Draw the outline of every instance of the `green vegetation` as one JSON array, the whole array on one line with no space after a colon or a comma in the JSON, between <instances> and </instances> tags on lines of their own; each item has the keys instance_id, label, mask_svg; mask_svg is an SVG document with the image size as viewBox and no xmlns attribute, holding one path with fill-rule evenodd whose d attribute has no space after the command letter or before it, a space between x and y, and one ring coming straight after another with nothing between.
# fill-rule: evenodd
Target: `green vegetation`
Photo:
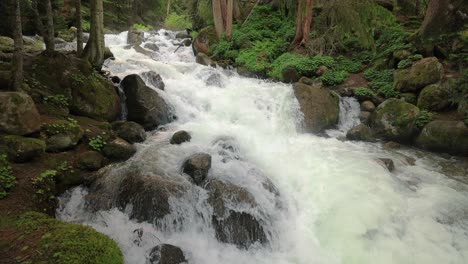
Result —
<instances>
[{"instance_id":1,"label":"green vegetation","mask_svg":"<svg viewBox=\"0 0 468 264\"><path fill-rule=\"evenodd\" d=\"M69 106L69 102L68 98L61 94L57 94L57 95L48 96L44 97L44 103L51 105L53 105L59 107L67 107Z\"/></svg>"},{"instance_id":2,"label":"green vegetation","mask_svg":"<svg viewBox=\"0 0 468 264\"><path fill-rule=\"evenodd\" d=\"M269 76L276 79L281 80L283 70L289 67L295 68L298 72L300 74L304 76L309 76L313 75L319 66L331 67L335 62L333 58L328 56L317 56L310 58L293 53L284 53L275 60L271 65L272 70L269 72Z\"/></svg>"},{"instance_id":3,"label":"green vegetation","mask_svg":"<svg viewBox=\"0 0 468 264\"><path fill-rule=\"evenodd\" d=\"M57 219L51 218L44 214L35 212L26 212L16 223L16 228L24 234L19 239L26 239L30 236L41 234L38 244L37 252L33 256L31 263L75 264L84 263L101 263L118 264L123 263L123 259L121 251L115 242L106 236L87 226L63 222Z\"/></svg>"},{"instance_id":4,"label":"green vegetation","mask_svg":"<svg viewBox=\"0 0 468 264\"><path fill-rule=\"evenodd\" d=\"M429 112L426 110L421 110L419 115L416 120L415 124L417 128L421 129L427 124L433 120L433 115Z\"/></svg>"},{"instance_id":5,"label":"green vegetation","mask_svg":"<svg viewBox=\"0 0 468 264\"><path fill-rule=\"evenodd\" d=\"M171 30L182 30L188 28L192 28L192 24L189 19L186 15L179 15L176 13L172 13L165 19L164 26L167 28Z\"/></svg>"},{"instance_id":6,"label":"green vegetation","mask_svg":"<svg viewBox=\"0 0 468 264\"><path fill-rule=\"evenodd\" d=\"M320 78L322 81L324 85L331 86L337 85L342 83L347 79L348 75L348 74L346 71L342 70L328 70L330 71L326 71Z\"/></svg>"},{"instance_id":7,"label":"green vegetation","mask_svg":"<svg viewBox=\"0 0 468 264\"><path fill-rule=\"evenodd\" d=\"M100 151L103 149L106 144L106 143L103 137L99 135L95 137L94 137L89 140L89 145L93 150Z\"/></svg>"},{"instance_id":8,"label":"green vegetation","mask_svg":"<svg viewBox=\"0 0 468 264\"><path fill-rule=\"evenodd\" d=\"M71 133L74 134L78 133L81 129L76 120L72 118L67 118L67 120L58 121L58 122L46 125L42 128L42 130L47 136L51 136L59 134L67 133Z\"/></svg>"},{"instance_id":9,"label":"green vegetation","mask_svg":"<svg viewBox=\"0 0 468 264\"><path fill-rule=\"evenodd\" d=\"M380 95L386 98L391 98L396 97L400 94L394 90L393 83L393 77L394 69L389 69L379 70L375 68L370 68L364 72L364 77L369 81L368 86Z\"/></svg>"},{"instance_id":10,"label":"green vegetation","mask_svg":"<svg viewBox=\"0 0 468 264\"><path fill-rule=\"evenodd\" d=\"M140 30L147 31L153 30L153 27L151 26L149 26L141 24L134 24L133 23L132 28Z\"/></svg>"},{"instance_id":11,"label":"green vegetation","mask_svg":"<svg viewBox=\"0 0 468 264\"><path fill-rule=\"evenodd\" d=\"M0 199L5 198L8 194L8 193L16 184L16 178L13 174L12 169L5 154L0 154Z\"/></svg>"},{"instance_id":12,"label":"green vegetation","mask_svg":"<svg viewBox=\"0 0 468 264\"><path fill-rule=\"evenodd\" d=\"M37 203L41 205L45 203L46 205L54 204L55 198L55 178L57 175L57 170L46 170L40 174L40 175L33 179L32 184L35 190L35 195ZM41 210L47 211L49 208L44 208Z\"/></svg>"},{"instance_id":13,"label":"green vegetation","mask_svg":"<svg viewBox=\"0 0 468 264\"><path fill-rule=\"evenodd\" d=\"M402 69L410 67L414 61L422 60L423 56L419 54L415 54L410 56L406 59L399 62L397 67L399 68L397 69Z\"/></svg>"},{"instance_id":14,"label":"green vegetation","mask_svg":"<svg viewBox=\"0 0 468 264\"><path fill-rule=\"evenodd\" d=\"M360 98L365 98L369 99L373 97L375 95L373 91L367 88L360 87L353 90L354 95Z\"/></svg>"}]
</instances>

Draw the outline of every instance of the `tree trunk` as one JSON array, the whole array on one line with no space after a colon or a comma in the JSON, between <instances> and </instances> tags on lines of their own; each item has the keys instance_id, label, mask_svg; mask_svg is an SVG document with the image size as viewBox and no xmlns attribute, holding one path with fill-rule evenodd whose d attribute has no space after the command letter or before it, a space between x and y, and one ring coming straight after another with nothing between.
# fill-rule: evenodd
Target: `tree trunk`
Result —
<instances>
[{"instance_id":1,"label":"tree trunk","mask_svg":"<svg viewBox=\"0 0 468 264\"><path fill-rule=\"evenodd\" d=\"M226 28L226 38L229 40L231 40L232 31L233 19L233 1L235 0L227 0L227 9Z\"/></svg>"},{"instance_id":2,"label":"tree trunk","mask_svg":"<svg viewBox=\"0 0 468 264\"><path fill-rule=\"evenodd\" d=\"M168 17L170 13L171 0L167 0L167 4L166 17Z\"/></svg>"},{"instance_id":3,"label":"tree trunk","mask_svg":"<svg viewBox=\"0 0 468 264\"><path fill-rule=\"evenodd\" d=\"M430 0L425 15L424 20L417 34L423 41L426 40L434 39L443 33L454 32L456 25L453 25L453 23L456 19L458 17L457 12L465 3L466 6L465 0Z\"/></svg>"},{"instance_id":4,"label":"tree trunk","mask_svg":"<svg viewBox=\"0 0 468 264\"><path fill-rule=\"evenodd\" d=\"M51 0L47 0L46 3L46 18L47 16L46 36L44 36L44 41L46 45L46 52L50 54L54 53L55 49L55 42L54 44L55 34L54 29L53 14L51 2Z\"/></svg>"},{"instance_id":5,"label":"tree trunk","mask_svg":"<svg viewBox=\"0 0 468 264\"><path fill-rule=\"evenodd\" d=\"M105 46L103 28L103 0L91 0L90 32L90 36L87 44L85 48L83 53L83 57L87 59L95 68L100 70L102 66L104 55Z\"/></svg>"},{"instance_id":6,"label":"tree trunk","mask_svg":"<svg viewBox=\"0 0 468 264\"><path fill-rule=\"evenodd\" d=\"M213 19L215 26L216 33L218 37L219 39L225 30L222 16L221 3L222 0L212 0L213 12Z\"/></svg>"},{"instance_id":7,"label":"tree trunk","mask_svg":"<svg viewBox=\"0 0 468 264\"><path fill-rule=\"evenodd\" d=\"M303 16L303 7L302 9L303 0L298 0L298 4L296 22L296 30L295 35L291 43L291 47L295 47L295 46L299 45L302 40L303 34L303 28L302 24Z\"/></svg>"},{"instance_id":8,"label":"tree trunk","mask_svg":"<svg viewBox=\"0 0 468 264\"><path fill-rule=\"evenodd\" d=\"M76 35L77 41L77 55L78 57L82 55L83 51L83 31L82 24L81 5L81 0L75 0L76 18L77 31Z\"/></svg>"},{"instance_id":9,"label":"tree trunk","mask_svg":"<svg viewBox=\"0 0 468 264\"><path fill-rule=\"evenodd\" d=\"M296 47L300 45L306 47L310 41L310 29L312 21L313 13L313 0L298 0L298 5L296 21L296 32L292 42L291 43L292 48ZM303 2L305 1L305 9L303 9Z\"/></svg>"},{"instance_id":10,"label":"tree trunk","mask_svg":"<svg viewBox=\"0 0 468 264\"><path fill-rule=\"evenodd\" d=\"M12 61L12 77L10 86L12 90L18 91L22 90L23 74L23 62L24 52L22 34L22 27L20 5L20 0L11 0L11 10L14 10L14 15L12 20L14 43L14 55Z\"/></svg>"},{"instance_id":11,"label":"tree trunk","mask_svg":"<svg viewBox=\"0 0 468 264\"><path fill-rule=\"evenodd\" d=\"M39 35L43 37L43 39L45 39L45 35L44 26L41 20L41 18L38 9L38 5L37 0L32 0L31 5L32 10L34 18L34 22L36 27L37 32L38 30Z\"/></svg>"}]
</instances>

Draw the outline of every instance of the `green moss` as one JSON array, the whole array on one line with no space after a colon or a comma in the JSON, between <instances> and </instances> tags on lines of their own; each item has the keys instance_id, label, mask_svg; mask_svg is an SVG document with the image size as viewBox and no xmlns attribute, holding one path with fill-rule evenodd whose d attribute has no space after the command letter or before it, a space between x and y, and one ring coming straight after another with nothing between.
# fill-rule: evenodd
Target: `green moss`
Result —
<instances>
[{"instance_id":1,"label":"green moss","mask_svg":"<svg viewBox=\"0 0 468 264\"><path fill-rule=\"evenodd\" d=\"M17 228L26 234L42 234L39 243L39 249L32 259L33 263L71 264L92 263L104 263L112 264L123 263L123 259L122 254L116 243L108 237L87 226L63 222L49 217L43 214L34 212L29 212L22 215L16 224Z\"/></svg>"},{"instance_id":2,"label":"green moss","mask_svg":"<svg viewBox=\"0 0 468 264\"><path fill-rule=\"evenodd\" d=\"M3 154L0 154L0 199L1 199L7 196L9 191L16 185L16 178L13 174L12 169L7 159L7 155Z\"/></svg>"},{"instance_id":3,"label":"green moss","mask_svg":"<svg viewBox=\"0 0 468 264\"><path fill-rule=\"evenodd\" d=\"M346 71L342 70L330 70L326 72L320 77L324 85L331 86L337 85L342 83L347 79L348 75L348 74Z\"/></svg>"},{"instance_id":4,"label":"green moss","mask_svg":"<svg viewBox=\"0 0 468 264\"><path fill-rule=\"evenodd\" d=\"M140 24L133 24L132 27L134 29L136 29L144 31L148 31L153 30L153 27L151 26Z\"/></svg>"},{"instance_id":5,"label":"green moss","mask_svg":"<svg viewBox=\"0 0 468 264\"><path fill-rule=\"evenodd\" d=\"M78 124L76 120L72 118L68 118L67 120L63 120L50 124L46 125L42 127L42 131L48 136L51 136L59 134L65 134L78 135L82 133L81 127Z\"/></svg>"},{"instance_id":6,"label":"green moss","mask_svg":"<svg viewBox=\"0 0 468 264\"><path fill-rule=\"evenodd\" d=\"M312 76L315 72L319 66L331 67L335 62L333 58L328 56L317 56L310 58L298 54L292 53L284 53L275 60L273 62L271 65L271 70L268 75L273 78L278 80L282 80L282 73L284 69L289 68L295 68L301 76Z\"/></svg>"},{"instance_id":7,"label":"green moss","mask_svg":"<svg viewBox=\"0 0 468 264\"><path fill-rule=\"evenodd\" d=\"M421 129L422 128L427 124L431 122L433 119L433 115L429 112L426 110L421 110L418 117L417 117L415 125L416 125L416 127Z\"/></svg>"},{"instance_id":8,"label":"green moss","mask_svg":"<svg viewBox=\"0 0 468 264\"><path fill-rule=\"evenodd\" d=\"M424 57L423 56L419 54L415 54L410 56L406 59L399 62L397 67L399 68L397 69L404 69L410 67L414 61L420 60Z\"/></svg>"}]
</instances>

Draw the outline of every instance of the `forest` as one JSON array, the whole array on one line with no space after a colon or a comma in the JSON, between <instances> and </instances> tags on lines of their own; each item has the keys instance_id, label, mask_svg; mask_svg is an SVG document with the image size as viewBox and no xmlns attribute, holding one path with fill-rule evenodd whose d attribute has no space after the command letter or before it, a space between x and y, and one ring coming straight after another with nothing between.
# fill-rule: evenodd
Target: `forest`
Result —
<instances>
[{"instance_id":1,"label":"forest","mask_svg":"<svg viewBox=\"0 0 468 264\"><path fill-rule=\"evenodd\" d=\"M0 263L374 263L377 257L384 263L468 263L468 0L7 0L0 1Z\"/></svg>"}]
</instances>

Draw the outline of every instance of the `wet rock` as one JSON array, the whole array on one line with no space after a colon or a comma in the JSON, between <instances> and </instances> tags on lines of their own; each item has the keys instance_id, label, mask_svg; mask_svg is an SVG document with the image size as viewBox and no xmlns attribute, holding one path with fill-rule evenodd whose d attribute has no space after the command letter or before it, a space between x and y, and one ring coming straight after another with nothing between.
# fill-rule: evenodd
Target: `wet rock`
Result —
<instances>
[{"instance_id":1,"label":"wet rock","mask_svg":"<svg viewBox=\"0 0 468 264\"><path fill-rule=\"evenodd\" d=\"M359 116L359 120L360 118L361 123L368 124L370 119L371 113L366 111L361 111Z\"/></svg>"},{"instance_id":2,"label":"wet rock","mask_svg":"<svg viewBox=\"0 0 468 264\"><path fill-rule=\"evenodd\" d=\"M320 85L321 81L316 79L313 79L305 77L301 77L298 82L308 85L314 86L315 85Z\"/></svg>"},{"instance_id":3,"label":"wet rock","mask_svg":"<svg viewBox=\"0 0 468 264\"><path fill-rule=\"evenodd\" d=\"M130 143L136 143L143 142L146 138L146 134L144 129L142 126L135 122L129 121L117 121L112 124L112 127L118 136L127 141Z\"/></svg>"},{"instance_id":4,"label":"wet rock","mask_svg":"<svg viewBox=\"0 0 468 264\"><path fill-rule=\"evenodd\" d=\"M46 125L41 128L41 137L45 140L46 144L46 151L51 152L58 152L68 150L76 147L83 136L84 132L82 128L78 125L73 122L66 120L61 120L54 123Z\"/></svg>"},{"instance_id":5,"label":"wet rock","mask_svg":"<svg viewBox=\"0 0 468 264\"><path fill-rule=\"evenodd\" d=\"M416 146L433 151L448 153L454 155L468 156L468 128L462 121L447 121L437 120L429 123L425 126L416 140Z\"/></svg>"},{"instance_id":6,"label":"wet rock","mask_svg":"<svg viewBox=\"0 0 468 264\"><path fill-rule=\"evenodd\" d=\"M414 63L410 68L406 69L399 69L395 71L394 76L394 83L396 91L409 92L416 92L428 85L433 84L441 80L444 75L444 70L442 65L435 56L429 58L425 58Z\"/></svg>"},{"instance_id":7,"label":"wet rock","mask_svg":"<svg viewBox=\"0 0 468 264\"><path fill-rule=\"evenodd\" d=\"M32 99L28 94L17 92L0 92L0 132L8 134L21 135L30 134L36 132L40 129L41 125L40 116Z\"/></svg>"},{"instance_id":8,"label":"wet rock","mask_svg":"<svg viewBox=\"0 0 468 264\"><path fill-rule=\"evenodd\" d=\"M40 157L45 151L46 145L44 141L39 139L34 138L30 138L12 135L8 135L0 137L0 153L6 153L10 160L17 162L27 162L36 158Z\"/></svg>"},{"instance_id":9,"label":"wet rock","mask_svg":"<svg viewBox=\"0 0 468 264\"><path fill-rule=\"evenodd\" d=\"M103 167L104 165L104 158L99 152L93 151L86 151L79 155L77 162L78 168L90 171L95 171Z\"/></svg>"},{"instance_id":10,"label":"wet rock","mask_svg":"<svg viewBox=\"0 0 468 264\"><path fill-rule=\"evenodd\" d=\"M103 155L108 158L112 160L116 160L121 161L126 160L132 157L136 152L136 148L132 145L126 141L120 138L117 138L112 141L107 143L106 144L102 150Z\"/></svg>"},{"instance_id":11,"label":"wet rock","mask_svg":"<svg viewBox=\"0 0 468 264\"><path fill-rule=\"evenodd\" d=\"M191 137L189 133L183 130L179 131L177 131L172 137L170 141L170 144L181 144L185 142L189 142L191 139Z\"/></svg>"},{"instance_id":12,"label":"wet rock","mask_svg":"<svg viewBox=\"0 0 468 264\"><path fill-rule=\"evenodd\" d=\"M192 43L191 39L184 39L181 43L183 46L187 47L191 45Z\"/></svg>"},{"instance_id":13,"label":"wet rock","mask_svg":"<svg viewBox=\"0 0 468 264\"><path fill-rule=\"evenodd\" d=\"M109 59L115 59L114 55L110 49L109 47L105 47L104 54L104 60Z\"/></svg>"},{"instance_id":14,"label":"wet rock","mask_svg":"<svg viewBox=\"0 0 468 264\"><path fill-rule=\"evenodd\" d=\"M213 64L211 60L205 53L199 52L196 57L196 62L199 64L207 66L211 66Z\"/></svg>"},{"instance_id":15,"label":"wet rock","mask_svg":"<svg viewBox=\"0 0 468 264\"><path fill-rule=\"evenodd\" d=\"M122 81L121 80L118 76L112 76L111 79L112 83L117 84L118 84Z\"/></svg>"},{"instance_id":16,"label":"wet rock","mask_svg":"<svg viewBox=\"0 0 468 264\"><path fill-rule=\"evenodd\" d=\"M375 136L371 128L363 124L359 124L348 131L346 135L346 138L350 140L363 141L371 142L375 142L376 140Z\"/></svg>"},{"instance_id":17,"label":"wet rock","mask_svg":"<svg viewBox=\"0 0 468 264\"><path fill-rule=\"evenodd\" d=\"M223 87L223 84L221 80L221 74L220 74L216 72L211 74L210 74L206 80L207 81L205 81L208 86L212 86Z\"/></svg>"},{"instance_id":18,"label":"wet rock","mask_svg":"<svg viewBox=\"0 0 468 264\"><path fill-rule=\"evenodd\" d=\"M208 54L209 50L209 47L214 44L218 43L218 40L214 26L208 26L199 31L199 33L195 39L194 39L192 47L193 47L194 55L198 55L199 52L206 54Z\"/></svg>"},{"instance_id":19,"label":"wet rock","mask_svg":"<svg viewBox=\"0 0 468 264\"><path fill-rule=\"evenodd\" d=\"M260 222L251 214L247 212L240 212L229 207L229 203L254 208L258 206L252 194L245 189L230 183L217 180L211 180L206 183L204 187L209 193L208 203L213 207L214 213L212 221L215 228L217 239L222 242L234 244L240 248L246 249L256 242L263 244L267 242L266 235Z\"/></svg>"},{"instance_id":20,"label":"wet rock","mask_svg":"<svg viewBox=\"0 0 468 264\"><path fill-rule=\"evenodd\" d=\"M377 134L388 140L391 140L399 142L409 142L417 132L416 121L420 113L419 108L413 105L398 99L389 99L379 105L371 116L371 126Z\"/></svg>"},{"instance_id":21,"label":"wet rock","mask_svg":"<svg viewBox=\"0 0 468 264\"><path fill-rule=\"evenodd\" d=\"M179 39L191 38L190 35L189 35L185 32L179 32L174 36Z\"/></svg>"},{"instance_id":22,"label":"wet rock","mask_svg":"<svg viewBox=\"0 0 468 264\"><path fill-rule=\"evenodd\" d=\"M134 45L140 45L144 40L144 31L132 28L128 32L127 40L127 44Z\"/></svg>"},{"instance_id":23,"label":"wet rock","mask_svg":"<svg viewBox=\"0 0 468 264\"><path fill-rule=\"evenodd\" d=\"M375 104L371 101L367 101L369 100L362 102L360 106L361 106L361 110L363 111L372 112L375 110Z\"/></svg>"},{"instance_id":24,"label":"wet rock","mask_svg":"<svg viewBox=\"0 0 468 264\"><path fill-rule=\"evenodd\" d=\"M329 90L318 84L311 86L301 83L295 83L293 87L295 95L299 102L301 110L304 115L304 121L306 130L313 133L321 132L336 125L338 121L339 111L339 100L338 95L329 91Z\"/></svg>"},{"instance_id":25,"label":"wet rock","mask_svg":"<svg viewBox=\"0 0 468 264\"><path fill-rule=\"evenodd\" d=\"M160 89L160 90L164 90L165 89L165 85L160 75L153 71L150 71L142 73L142 77L145 82L148 83L154 87Z\"/></svg>"},{"instance_id":26,"label":"wet rock","mask_svg":"<svg viewBox=\"0 0 468 264\"><path fill-rule=\"evenodd\" d=\"M206 178L209 170L211 167L211 162L212 160L210 155L206 153L198 153L191 156L184 162L183 167L183 172L189 175L194 181L197 185L201 184Z\"/></svg>"},{"instance_id":27,"label":"wet rock","mask_svg":"<svg viewBox=\"0 0 468 264\"><path fill-rule=\"evenodd\" d=\"M168 244L161 244L152 248L149 254L149 256L148 260L150 264L176 264L187 263L187 260L185 258L183 251L178 247Z\"/></svg>"},{"instance_id":28,"label":"wet rock","mask_svg":"<svg viewBox=\"0 0 468 264\"><path fill-rule=\"evenodd\" d=\"M391 172L394 171L395 168L394 163L392 159L384 158L380 158L378 159L379 163L380 163Z\"/></svg>"},{"instance_id":29,"label":"wet rock","mask_svg":"<svg viewBox=\"0 0 468 264\"><path fill-rule=\"evenodd\" d=\"M132 47L134 48L133 49L137 52L142 54L148 57L152 58L154 53L151 51L141 47L142 46L136 45Z\"/></svg>"},{"instance_id":30,"label":"wet rock","mask_svg":"<svg viewBox=\"0 0 468 264\"><path fill-rule=\"evenodd\" d=\"M121 85L125 93L128 112L128 120L141 124L146 130L151 130L157 128L158 126L166 124L170 122L170 114L168 106L164 100L156 91L145 85L142 78L135 74L127 76L122 80Z\"/></svg>"},{"instance_id":31,"label":"wet rock","mask_svg":"<svg viewBox=\"0 0 468 264\"><path fill-rule=\"evenodd\" d=\"M151 50L155 52L159 51L159 46L158 48L157 44L153 43L146 43L144 46L145 49L147 49Z\"/></svg>"},{"instance_id":32,"label":"wet rock","mask_svg":"<svg viewBox=\"0 0 468 264\"><path fill-rule=\"evenodd\" d=\"M443 110L449 106L450 106L450 102L451 98L453 92L451 82L447 81L446 82L435 84L429 85L422 89L421 93L419 95L417 102L417 106L421 109L425 109L431 111L439 111Z\"/></svg>"},{"instance_id":33,"label":"wet rock","mask_svg":"<svg viewBox=\"0 0 468 264\"><path fill-rule=\"evenodd\" d=\"M282 78L284 82L289 83L293 83L298 82L301 77L296 68L292 67L286 67L282 72Z\"/></svg>"},{"instance_id":34,"label":"wet rock","mask_svg":"<svg viewBox=\"0 0 468 264\"><path fill-rule=\"evenodd\" d=\"M388 142L386 142L383 146L385 150L399 149L403 146L402 145L396 142L390 141Z\"/></svg>"}]
</instances>

